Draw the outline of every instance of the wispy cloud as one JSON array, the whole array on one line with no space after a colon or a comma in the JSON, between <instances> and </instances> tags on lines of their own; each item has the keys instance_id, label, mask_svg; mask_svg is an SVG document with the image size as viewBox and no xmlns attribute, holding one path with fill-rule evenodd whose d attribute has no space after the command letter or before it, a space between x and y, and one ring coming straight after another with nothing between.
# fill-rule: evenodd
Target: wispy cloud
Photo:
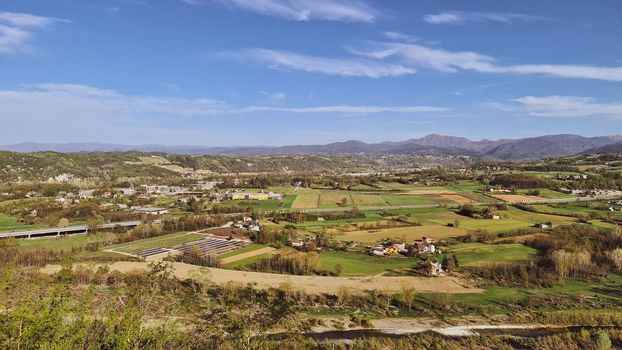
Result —
<instances>
[{"instance_id":1,"label":"wispy cloud","mask_svg":"<svg viewBox=\"0 0 622 350\"><path fill-rule=\"evenodd\" d=\"M508 23L519 20L524 21L544 20L546 18L526 14L514 13L475 12L448 11L435 14L429 14L423 17L424 21L431 24L462 24L469 21L477 21L481 22L486 21L490 21Z\"/></svg>"},{"instance_id":2,"label":"wispy cloud","mask_svg":"<svg viewBox=\"0 0 622 350\"><path fill-rule=\"evenodd\" d=\"M353 22L375 22L380 16L380 12L367 3L360 0L356 1L354 0L213 0L219 3L230 8L248 11L263 15L281 18L286 20L299 21L311 21L315 20L328 21ZM195 5L205 3L205 0L180 0Z\"/></svg>"},{"instance_id":3,"label":"wispy cloud","mask_svg":"<svg viewBox=\"0 0 622 350\"><path fill-rule=\"evenodd\" d=\"M471 71L494 74L529 74L534 75L539 74L565 78L592 79L612 81L622 81L622 67L607 67L561 64L531 64L503 65L497 58L471 51L451 51L438 48L434 48L415 43L394 41L390 42L370 43L366 49L349 49L352 53L369 58L379 59L385 62L389 61L412 69L425 68L450 73L462 71Z\"/></svg>"},{"instance_id":4,"label":"wispy cloud","mask_svg":"<svg viewBox=\"0 0 622 350\"><path fill-rule=\"evenodd\" d=\"M415 69L398 64L386 63L374 60L364 60L359 58L353 57L345 59L329 58L305 55L284 51L256 48L233 51L221 52L215 56L219 58L254 62L267 65L269 68L288 71L292 70L309 72L348 77L364 77L375 78L406 75L414 73Z\"/></svg>"},{"instance_id":5,"label":"wispy cloud","mask_svg":"<svg viewBox=\"0 0 622 350\"><path fill-rule=\"evenodd\" d=\"M604 103L590 97L564 96L545 96L541 97L531 96L527 96L518 98L513 101L525 110L530 116L545 117L572 118L600 116L618 118L622 118L622 101Z\"/></svg>"},{"instance_id":6,"label":"wispy cloud","mask_svg":"<svg viewBox=\"0 0 622 350\"><path fill-rule=\"evenodd\" d=\"M280 103L284 102L286 98L286 94L282 92L276 92L272 93L264 91L259 92L266 97L269 102L274 103Z\"/></svg>"},{"instance_id":7,"label":"wispy cloud","mask_svg":"<svg viewBox=\"0 0 622 350\"><path fill-rule=\"evenodd\" d=\"M32 40L36 32L47 28L60 21L66 22L68 21L56 18L37 16L23 13L5 12L0 12L0 54L6 54L32 50L28 43Z\"/></svg>"},{"instance_id":8,"label":"wispy cloud","mask_svg":"<svg viewBox=\"0 0 622 350\"><path fill-rule=\"evenodd\" d=\"M221 100L206 98L181 98L127 95L117 91L76 84L56 84L44 83L24 85L19 89L7 90L0 90L0 104L3 108L2 115L8 120L31 125L46 125L60 123L67 126L90 124L95 122L116 124L121 122L165 118L192 117L211 117L272 112L295 114L339 114L407 113L434 112L446 112L447 108L432 106L370 106L342 105L301 107L269 106L235 106Z\"/></svg>"}]
</instances>

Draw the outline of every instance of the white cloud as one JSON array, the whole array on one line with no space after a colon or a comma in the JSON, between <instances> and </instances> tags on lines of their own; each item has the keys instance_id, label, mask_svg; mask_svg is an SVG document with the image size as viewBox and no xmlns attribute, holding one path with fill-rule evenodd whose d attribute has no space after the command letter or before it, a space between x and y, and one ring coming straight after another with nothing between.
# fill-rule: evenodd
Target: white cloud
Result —
<instances>
[{"instance_id":1,"label":"white cloud","mask_svg":"<svg viewBox=\"0 0 622 350\"><path fill-rule=\"evenodd\" d=\"M622 101L605 103L599 102L593 98L589 97L565 96L545 96L541 97L531 96L526 96L513 100L526 110L529 115L541 117L553 117L570 118L600 116L622 118Z\"/></svg>"},{"instance_id":2,"label":"white cloud","mask_svg":"<svg viewBox=\"0 0 622 350\"><path fill-rule=\"evenodd\" d=\"M393 42L384 42L380 43L372 43L367 50L349 50L354 54L385 61L392 59L409 68L426 68L451 73L462 71L473 71L483 73L539 74L566 78L592 79L622 82L622 67L607 67L576 65L535 64L507 65L500 64L496 58L471 51L451 51L429 47L415 43Z\"/></svg>"},{"instance_id":3,"label":"white cloud","mask_svg":"<svg viewBox=\"0 0 622 350\"><path fill-rule=\"evenodd\" d=\"M34 36L36 31L46 29L58 21L68 22L65 20L49 17L38 16L22 13L4 12L0 12L0 54L6 54L30 50L28 43Z\"/></svg>"},{"instance_id":4,"label":"white cloud","mask_svg":"<svg viewBox=\"0 0 622 350\"><path fill-rule=\"evenodd\" d=\"M229 7L293 21L307 21L316 20L350 22L373 22L379 18L379 12L363 1L345 0L214 0ZM181 0L190 3L194 3L201 2L201 0Z\"/></svg>"},{"instance_id":5,"label":"white cloud","mask_svg":"<svg viewBox=\"0 0 622 350\"><path fill-rule=\"evenodd\" d=\"M490 12L486 13L482 12L465 12L451 11L449 12L443 12L436 14L430 14L423 17L424 21L431 24L462 24L468 21L491 21L509 23L518 20L529 21L538 20L542 20L545 18L525 14L513 13L494 13Z\"/></svg>"},{"instance_id":6,"label":"white cloud","mask_svg":"<svg viewBox=\"0 0 622 350\"><path fill-rule=\"evenodd\" d=\"M257 48L236 51L222 52L217 55L218 58L251 61L264 64L273 69L282 70L294 70L340 76L354 76L376 78L394 76L398 76L415 73L415 69L398 64L386 63L373 60L362 60L357 58L339 59L305 55L285 51L281 51Z\"/></svg>"},{"instance_id":7,"label":"white cloud","mask_svg":"<svg viewBox=\"0 0 622 350\"><path fill-rule=\"evenodd\" d=\"M261 94L263 94L268 100L269 101L273 103L280 103L284 102L286 98L286 94L282 92L277 92L273 93L262 91L261 90Z\"/></svg>"},{"instance_id":8,"label":"white cloud","mask_svg":"<svg viewBox=\"0 0 622 350\"><path fill-rule=\"evenodd\" d=\"M10 90L0 90L0 102L3 120L26 125L64 125L68 127L81 127L87 125L115 125L142 121L147 122L160 118L201 117L239 115L267 112L274 112L295 114L312 113L321 113L334 114L338 113L355 114L394 113L445 112L446 108L431 106L359 106L345 105L302 107L256 106L236 107L224 101L205 98L180 98L128 95L117 91L76 84L55 84L45 83L24 85L20 89Z\"/></svg>"},{"instance_id":9,"label":"white cloud","mask_svg":"<svg viewBox=\"0 0 622 350\"><path fill-rule=\"evenodd\" d=\"M274 107L257 106L244 108L238 111L242 113L247 112L263 112L268 111L294 113L298 114L303 113L332 113L355 114L391 113L426 113L445 112L450 110L447 108L431 106L371 106L363 105L359 106L345 105L335 105L333 106L305 107L298 108Z\"/></svg>"}]
</instances>

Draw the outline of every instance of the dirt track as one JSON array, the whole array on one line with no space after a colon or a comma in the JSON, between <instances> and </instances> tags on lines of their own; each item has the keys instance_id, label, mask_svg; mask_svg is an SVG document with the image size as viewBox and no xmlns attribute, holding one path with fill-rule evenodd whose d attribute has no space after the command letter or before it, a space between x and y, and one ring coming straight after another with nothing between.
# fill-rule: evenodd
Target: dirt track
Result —
<instances>
[{"instance_id":1,"label":"dirt track","mask_svg":"<svg viewBox=\"0 0 622 350\"><path fill-rule=\"evenodd\" d=\"M275 253L277 249L270 247L265 247L256 250L236 255L221 259L220 264L221 262L221 266L227 264L248 258L263 254L268 254Z\"/></svg>"},{"instance_id":2,"label":"dirt track","mask_svg":"<svg viewBox=\"0 0 622 350\"><path fill-rule=\"evenodd\" d=\"M419 292L452 293L480 293L484 290L472 286L468 281L453 277L436 277L432 278L420 277L352 277L298 276L267 273L238 271L214 268L207 268L176 262L173 266L175 276L182 279L189 278L202 278L208 277L211 282L218 283L255 283L259 287L277 287L283 284L287 284L297 289L301 289L308 293L328 293L335 294L342 288L346 288L354 293L358 293L370 290L377 290L392 293L399 293L404 286L414 288ZM116 262L108 265L111 270L126 272L138 270L147 271L149 263L145 262ZM56 273L62 268L58 265L48 265L40 271L44 273ZM96 269L98 265L86 265Z\"/></svg>"}]
</instances>

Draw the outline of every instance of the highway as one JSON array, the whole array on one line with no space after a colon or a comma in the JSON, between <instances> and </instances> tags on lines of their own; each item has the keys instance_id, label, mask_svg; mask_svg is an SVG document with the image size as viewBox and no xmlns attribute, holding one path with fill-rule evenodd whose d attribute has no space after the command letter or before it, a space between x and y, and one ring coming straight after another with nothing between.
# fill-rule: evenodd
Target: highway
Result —
<instances>
[{"instance_id":1,"label":"highway","mask_svg":"<svg viewBox=\"0 0 622 350\"><path fill-rule=\"evenodd\" d=\"M0 239L5 238L31 238L49 236L56 236L74 234L84 234L88 233L90 229L89 226L83 225L79 226L75 226L52 228L37 229L20 231L0 232ZM119 222L109 223L98 226L101 229L111 229L117 226L128 227L135 227L142 223L141 221L125 221L123 222Z\"/></svg>"}]
</instances>

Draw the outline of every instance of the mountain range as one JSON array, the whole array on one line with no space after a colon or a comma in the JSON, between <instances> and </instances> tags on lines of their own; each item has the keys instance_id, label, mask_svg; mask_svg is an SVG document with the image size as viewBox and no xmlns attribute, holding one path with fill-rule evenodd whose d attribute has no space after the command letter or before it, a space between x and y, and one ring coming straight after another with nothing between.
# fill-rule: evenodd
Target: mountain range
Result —
<instances>
[{"instance_id":1,"label":"mountain range","mask_svg":"<svg viewBox=\"0 0 622 350\"><path fill-rule=\"evenodd\" d=\"M424 137L395 142L367 143L359 141L349 141L318 145L260 146L211 147L205 146L171 146L151 144L143 145L128 145L104 143L24 143L0 146L0 150L23 152L51 151L65 153L88 152L120 152L131 151L202 155L282 155L305 154L347 154L406 155L468 155L482 158L512 161L541 159L551 157L568 156L583 153L611 152L622 149L622 135L590 137L570 134L550 135L528 138L473 141L463 137L430 134Z\"/></svg>"}]
</instances>

